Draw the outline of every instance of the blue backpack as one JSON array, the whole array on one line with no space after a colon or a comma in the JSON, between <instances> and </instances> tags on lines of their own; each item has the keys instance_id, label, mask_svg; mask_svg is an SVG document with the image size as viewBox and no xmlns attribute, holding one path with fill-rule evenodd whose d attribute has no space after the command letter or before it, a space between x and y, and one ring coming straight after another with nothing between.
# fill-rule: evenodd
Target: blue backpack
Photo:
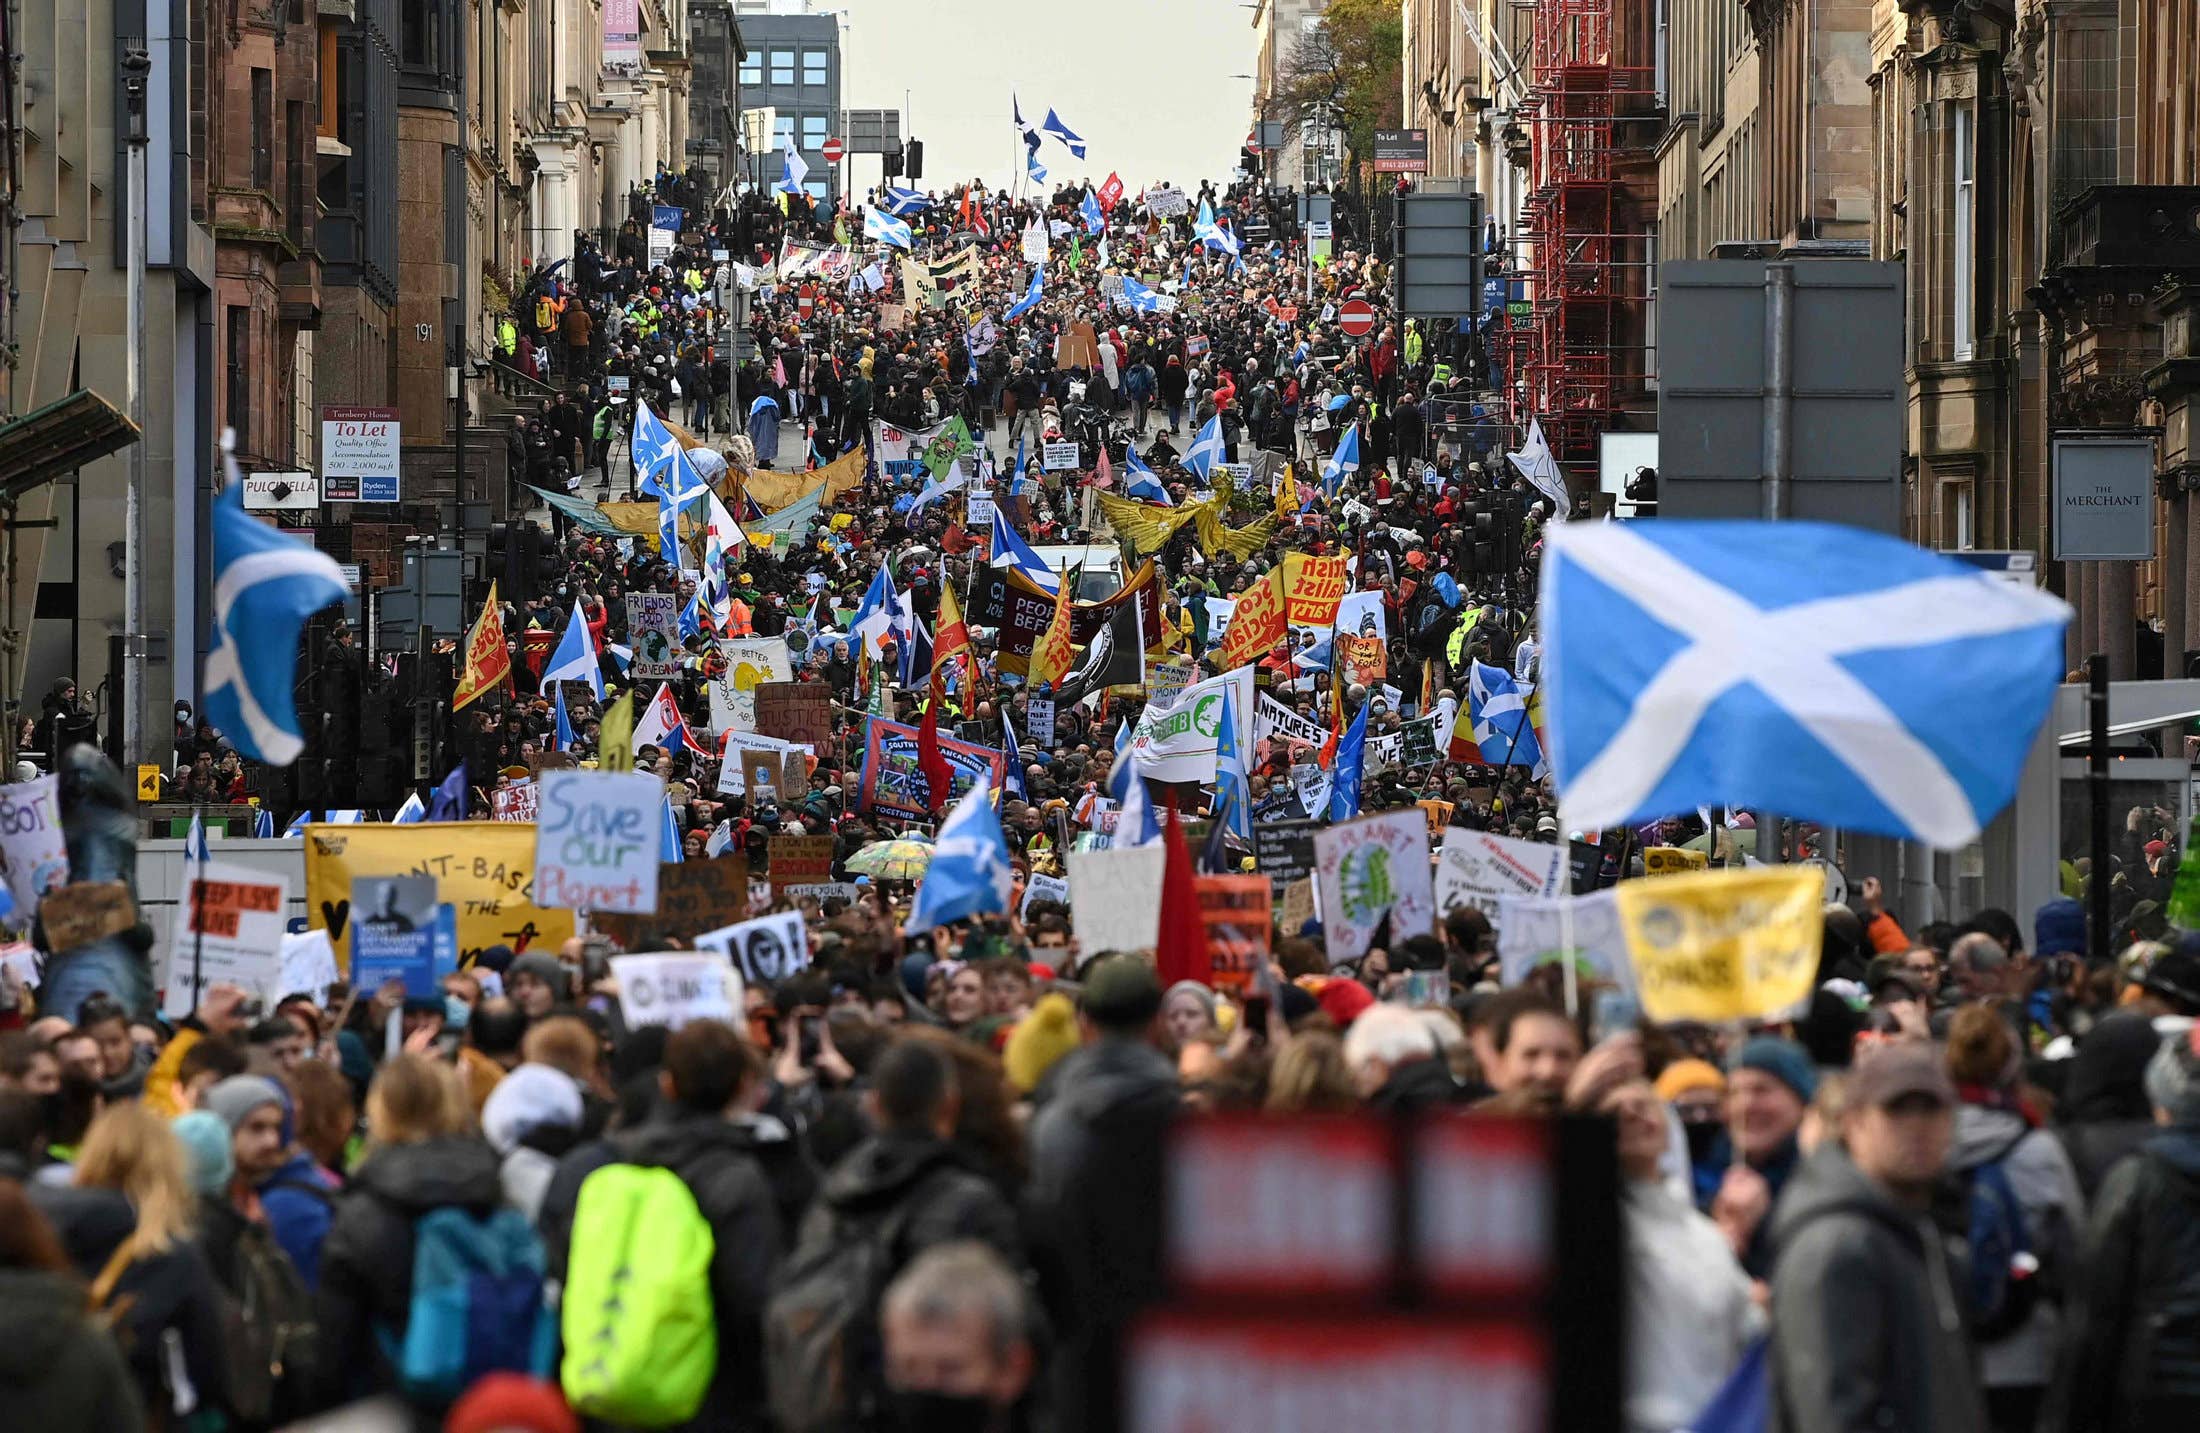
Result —
<instances>
[{"instance_id":1,"label":"blue backpack","mask_svg":"<svg viewBox=\"0 0 2200 1433\"><path fill-rule=\"evenodd\" d=\"M511 1371L547 1379L555 1365L556 1323L545 1304L545 1260L541 1242L522 1214L501 1208L482 1220L459 1208L442 1208L427 1214L416 1224L412 1290L402 1341L392 1354L404 1394L415 1400L447 1404L486 1372Z\"/></svg>"},{"instance_id":2,"label":"blue backpack","mask_svg":"<svg viewBox=\"0 0 2200 1433\"><path fill-rule=\"evenodd\" d=\"M1978 1164L1955 1171L1962 1198L1958 1219L1967 1254L1966 1292L1972 1332L1981 1341L1992 1342L2013 1332L2028 1320L2041 1294L2040 1266L2023 1208L2003 1164L2031 1132L2028 1128Z\"/></svg>"}]
</instances>

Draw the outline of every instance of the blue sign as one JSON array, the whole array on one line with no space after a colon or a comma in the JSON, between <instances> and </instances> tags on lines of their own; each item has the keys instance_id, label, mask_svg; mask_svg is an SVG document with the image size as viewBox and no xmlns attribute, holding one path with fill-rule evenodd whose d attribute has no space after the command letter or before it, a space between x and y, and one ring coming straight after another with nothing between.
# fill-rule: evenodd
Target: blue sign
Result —
<instances>
[{"instance_id":1,"label":"blue sign","mask_svg":"<svg viewBox=\"0 0 2200 1433\"><path fill-rule=\"evenodd\" d=\"M431 919L416 925L398 921L355 919L351 925L353 983L356 989L371 993L392 979L402 981L407 998L440 998L440 980L458 968L458 949L454 907L448 903L437 904Z\"/></svg>"},{"instance_id":2,"label":"blue sign","mask_svg":"<svg viewBox=\"0 0 2200 1433\"><path fill-rule=\"evenodd\" d=\"M357 479L359 487L359 501L397 503L400 499L399 477L395 474L363 475Z\"/></svg>"},{"instance_id":3,"label":"blue sign","mask_svg":"<svg viewBox=\"0 0 2200 1433\"><path fill-rule=\"evenodd\" d=\"M658 204L653 207L652 226L678 234L682 226L685 211L678 206Z\"/></svg>"}]
</instances>

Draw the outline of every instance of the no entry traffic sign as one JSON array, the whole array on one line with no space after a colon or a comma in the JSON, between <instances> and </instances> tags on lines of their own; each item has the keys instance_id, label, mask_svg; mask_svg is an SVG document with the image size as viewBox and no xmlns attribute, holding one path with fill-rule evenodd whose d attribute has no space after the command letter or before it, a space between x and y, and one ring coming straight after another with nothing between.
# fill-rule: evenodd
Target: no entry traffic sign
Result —
<instances>
[{"instance_id":1,"label":"no entry traffic sign","mask_svg":"<svg viewBox=\"0 0 2200 1433\"><path fill-rule=\"evenodd\" d=\"M1375 319L1374 311L1371 305L1363 299L1353 298L1341 305L1338 311L1338 322L1344 333L1353 338L1363 337L1372 331Z\"/></svg>"},{"instance_id":2,"label":"no entry traffic sign","mask_svg":"<svg viewBox=\"0 0 2200 1433\"><path fill-rule=\"evenodd\" d=\"M824 142L821 149L822 156L827 164L837 164L843 158L844 148L841 140L836 137L829 137Z\"/></svg>"}]
</instances>

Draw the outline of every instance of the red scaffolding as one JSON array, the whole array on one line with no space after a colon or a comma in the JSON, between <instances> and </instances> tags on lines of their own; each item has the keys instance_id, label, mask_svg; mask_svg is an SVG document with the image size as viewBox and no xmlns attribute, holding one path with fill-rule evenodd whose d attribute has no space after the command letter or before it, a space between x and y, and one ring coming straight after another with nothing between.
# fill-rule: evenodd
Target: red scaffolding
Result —
<instances>
[{"instance_id":1,"label":"red scaffolding","mask_svg":"<svg viewBox=\"0 0 2200 1433\"><path fill-rule=\"evenodd\" d=\"M1529 181L1519 225L1526 252L1523 278L1528 315L1512 326L1503 343L1508 417L1519 434L1536 418L1561 464L1594 463L1599 435L1611 427L1618 383L1639 376L1637 365L1618 362L1632 311L1643 301L1644 234L1624 231L1614 129L1631 97L1649 90L1650 71L1617 63L1613 0L1536 0L1526 95L1516 114L1529 137Z\"/></svg>"}]
</instances>

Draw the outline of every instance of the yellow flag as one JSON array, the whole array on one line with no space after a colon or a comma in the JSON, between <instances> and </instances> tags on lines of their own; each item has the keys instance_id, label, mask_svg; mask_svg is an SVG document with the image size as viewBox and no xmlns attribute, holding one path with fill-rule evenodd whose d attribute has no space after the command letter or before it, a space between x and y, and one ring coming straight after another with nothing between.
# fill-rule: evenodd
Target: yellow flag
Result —
<instances>
[{"instance_id":1,"label":"yellow flag","mask_svg":"<svg viewBox=\"0 0 2200 1433\"><path fill-rule=\"evenodd\" d=\"M1820 958L1825 877L1818 865L1795 865L1737 870L1703 871L1620 883L1613 892L1644 1012L1654 1020L1716 1022L1775 1015L1800 1005L1810 994Z\"/></svg>"},{"instance_id":2,"label":"yellow flag","mask_svg":"<svg viewBox=\"0 0 2200 1433\"><path fill-rule=\"evenodd\" d=\"M462 709L481 696L504 685L510 675L510 658L503 627L496 583L492 581L482 613L470 631L463 656L463 666L453 696L452 711Z\"/></svg>"},{"instance_id":3,"label":"yellow flag","mask_svg":"<svg viewBox=\"0 0 2200 1433\"><path fill-rule=\"evenodd\" d=\"M1033 690L1055 683L1070 669L1074 658L1074 646L1071 615L1072 583L1066 573L1062 575L1054 613L1050 624L1033 648L1028 667L1028 683Z\"/></svg>"},{"instance_id":4,"label":"yellow flag","mask_svg":"<svg viewBox=\"0 0 2200 1433\"><path fill-rule=\"evenodd\" d=\"M1276 512L1279 519L1286 522L1293 521L1297 516L1300 505L1293 466L1287 463L1283 468L1282 480L1275 497Z\"/></svg>"},{"instance_id":5,"label":"yellow flag","mask_svg":"<svg viewBox=\"0 0 2200 1433\"><path fill-rule=\"evenodd\" d=\"M631 689L604 710L601 716L598 745L598 769L607 772L629 772L633 770L632 732L634 723L633 694Z\"/></svg>"}]
</instances>

